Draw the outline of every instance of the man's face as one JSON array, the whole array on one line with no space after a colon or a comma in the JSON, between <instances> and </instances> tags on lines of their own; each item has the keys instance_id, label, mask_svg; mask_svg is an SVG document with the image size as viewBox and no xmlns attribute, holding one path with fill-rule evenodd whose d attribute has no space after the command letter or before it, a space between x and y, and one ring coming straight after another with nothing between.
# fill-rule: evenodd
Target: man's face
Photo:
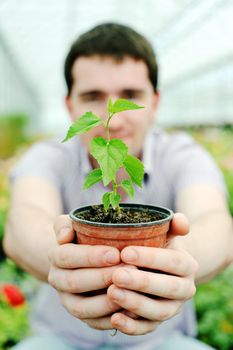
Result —
<instances>
[{"instance_id":1,"label":"man's face","mask_svg":"<svg viewBox=\"0 0 233 350\"><path fill-rule=\"evenodd\" d=\"M111 138L120 138L128 145L130 153L140 157L146 133L153 123L158 101L158 96L154 91L148 75L148 70L146 64L141 60L137 60L127 57L120 61L117 61L110 57L97 56L81 57L76 60L73 66L72 72L73 78L73 84L70 96L67 98L66 103L73 121L86 112L91 111L106 120L107 116L107 102L110 96L114 102L118 98L129 99L140 105L145 106L143 109L130 111L121 112L112 118L109 127ZM103 126L99 126L80 136L86 149L92 137L106 136L105 130Z\"/></svg>"}]
</instances>

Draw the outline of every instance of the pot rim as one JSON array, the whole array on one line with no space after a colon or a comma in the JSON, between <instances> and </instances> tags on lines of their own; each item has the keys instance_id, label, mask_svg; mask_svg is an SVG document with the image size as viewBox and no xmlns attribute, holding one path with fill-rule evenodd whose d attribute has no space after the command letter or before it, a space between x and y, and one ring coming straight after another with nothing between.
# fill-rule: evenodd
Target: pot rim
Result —
<instances>
[{"instance_id":1,"label":"pot rim","mask_svg":"<svg viewBox=\"0 0 233 350\"><path fill-rule=\"evenodd\" d=\"M122 203L121 202L120 207L125 207L146 210L150 209L148 210L155 212L161 213L165 215L165 217L159 220L149 221L150 222L132 223L104 223L91 221L78 218L74 215L78 213L78 212L82 212L89 209L94 206L102 206L103 208L103 204L96 204L85 206L79 207L72 210L69 214L70 217L73 221L93 226L110 227L138 227L158 225L163 224L170 221L173 217L174 214L172 210L165 207L151 205L147 204L126 203Z\"/></svg>"}]
</instances>

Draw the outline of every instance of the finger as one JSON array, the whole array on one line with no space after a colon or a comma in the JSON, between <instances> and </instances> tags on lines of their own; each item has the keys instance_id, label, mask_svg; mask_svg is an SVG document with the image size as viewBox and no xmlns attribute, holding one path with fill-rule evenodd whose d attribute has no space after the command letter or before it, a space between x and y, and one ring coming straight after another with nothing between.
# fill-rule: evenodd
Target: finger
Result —
<instances>
[{"instance_id":1,"label":"finger","mask_svg":"<svg viewBox=\"0 0 233 350\"><path fill-rule=\"evenodd\" d=\"M70 314L79 319L89 319L97 318L109 315L121 308L115 303L108 298L107 294L103 294L95 296L89 297L85 297L78 295L67 293L59 293L61 301L64 307L68 310Z\"/></svg>"},{"instance_id":2,"label":"finger","mask_svg":"<svg viewBox=\"0 0 233 350\"><path fill-rule=\"evenodd\" d=\"M113 273L112 278L113 284L120 288L128 289L144 293L169 299L178 300L185 300L189 299L194 295L196 290L195 285L193 279L158 273L124 268L120 268Z\"/></svg>"},{"instance_id":3,"label":"finger","mask_svg":"<svg viewBox=\"0 0 233 350\"><path fill-rule=\"evenodd\" d=\"M49 273L48 278L48 283L56 289L60 291L72 293L81 293L91 291L95 291L106 288L112 283L112 275L114 271L122 265L116 265L116 266L104 268L93 268L77 269L69 270L57 268L56 266L52 266Z\"/></svg>"},{"instance_id":4,"label":"finger","mask_svg":"<svg viewBox=\"0 0 233 350\"><path fill-rule=\"evenodd\" d=\"M144 295L131 291L125 289L119 288L112 284L108 289L107 293L110 299L114 302L119 305L124 309L131 312L134 315L140 316L146 319L153 321L157 321L161 322L169 319L175 315L181 310L182 302L176 300L172 300L162 299L156 300Z\"/></svg>"},{"instance_id":5,"label":"finger","mask_svg":"<svg viewBox=\"0 0 233 350\"><path fill-rule=\"evenodd\" d=\"M183 236L189 233L189 224L188 220L184 214L180 213L175 213L171 222L170 227L168 234L168 239L170 239L174 237L175 236Z\"/></svg>"},{"instance_id":6,"label":"finger","mask_svg":"<svg viewBox=\"0 0 233 350\"><path fill-rule=\"evenodd\" d=\"M105 316L107 317L103 317L91 319L82 319L83 323L84 322L90 327L94 329L101 330L108 330L113 329L111 321L111 316Z\"/></svg>"},{"instance_id":7,"label":"finger","mask_svg":"<svg viewBox=\"0 0 233 350\"><path fill-rule=\"evenodd\" d=\"M197 263L192 256L185 251L182 251L173 249L169 249L149 247L141 247L131 246L123 249L121 253L121 259L124 263L129 264L136 265L136 266L150 269L154 270L158 270L179 276L188 276L196 273L197 269Z\"/></svg>"},{"instance_id":8,"label":"finger","mask_svg":"<svg viewBox=\"0 0 233 350\"><path fill-rule=\"evenodd\" d=\"M129 317L123 313L114 313L111 318L112 328L114 328L119 330L123 333L130 335L142 335L151 332L156 329L159 324L159 322L152 321L146 320L133 319Z\"/></svg>"},{"instance_id":9,"label":"finger","mask_svg":"<svg viewBox=\"0 0 233 350\"><path fill-rule=\"evenodd\" d=\"M68 215L61 215L57 217L54 224L54 229L56 236L57 242L60 244L69 243L73 241L75 237L75 233L72 224L72 222Z\"/></svg>"},{"instance_id":10,"label":"finger","mask_svg":"<svg viewBox=\"0 0 233 350\"><path fill-rule=\"evenodd\" d=\"M69 243L71 244L65 244L54 248L49 251L49 258L52 263L59 267L67 269L77 268L84 267L99 267L115 265L120 263L120 253L116 248L107 246L100 246L80 245Z\"/></svg>"}]
</instances>

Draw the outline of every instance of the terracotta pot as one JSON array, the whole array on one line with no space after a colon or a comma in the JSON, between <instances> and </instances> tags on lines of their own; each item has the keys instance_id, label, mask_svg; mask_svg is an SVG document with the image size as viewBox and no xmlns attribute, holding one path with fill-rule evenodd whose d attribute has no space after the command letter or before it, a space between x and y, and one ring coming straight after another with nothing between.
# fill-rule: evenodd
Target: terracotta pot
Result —
<instances>
[{"instance_id":1,"label":"terracotta pot","mask_svg":"<svg viewBox=\"0 0 233 350\"><path fill-rule=\"evenodd\" d=\"M106 245L113 246L121 250L125 247L131 245L159 247L163 247L166 242L167 233L169 229L170 222L173 216L173 212L167 208L148 205L136 204L127 204L125 203L120 206L132 210L151 211L158 215L159 219L155 221L139 223L127 224L121 223L117 224L111 223L102 223L84 220L77 217L77 215L81 212L89 210L92 206L87 206L75 209L69 214L73 222L73 227L77 234L77 240L79 244L100 245Z\"/></svg>"}]
</instances>

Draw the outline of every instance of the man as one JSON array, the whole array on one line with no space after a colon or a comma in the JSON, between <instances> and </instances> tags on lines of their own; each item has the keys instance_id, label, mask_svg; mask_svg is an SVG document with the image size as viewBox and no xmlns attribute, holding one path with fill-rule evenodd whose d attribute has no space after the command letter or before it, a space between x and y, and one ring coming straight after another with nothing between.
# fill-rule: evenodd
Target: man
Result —
<instances>
[{"instance_id":1,"label":"man","mask_svg":"<svg viewBox=\"0 0 233 350\"><path fill-rule=\"evenodd\" d=\"M66 59L65 74L68 89L66 104L72 120L89 110L106 119L106 104L108 99L126 98L146 107L137 111L127 111L112 120L110 127L111 137L119 137L128 145L130 153L141 158L145 165L146 174L143 190L136 192L135 201L156 204L169 207L177 212L172 222L166 249L142 247L127 247L121 253L115 248L104 246L88 246L75 244L72 226L67 213L75 207L99 202L105 190L100 183L82 193L82 187L86 173L97 165L88 153L88 143L93 136L103 136L104 130L100 127L93 129L88 133L65 144L61 143L62 138L36 145L27 153L12 173L12 202L4 244L7 254L20 266L33 275L45 282L38 296L31 322L38 335L23 342L17 349L104 349L108 348L135 349L203 349L207 346L190 338L195 332L192 306L188 301L195 292L195 282L208 280L228 265L232 258L232 225L225 198L225 188L220 174L211 158L185 134L169 135L158 129L152 128L159 102L159 93L157 87L157 65L153 50L147 40L129 27L110 23L98 26L84 34L74 43ZM106 293L89 296L86 292L107 288ZM109 335L112 329L119 330L115 338Z\"/></svg>"}]
</instances>

